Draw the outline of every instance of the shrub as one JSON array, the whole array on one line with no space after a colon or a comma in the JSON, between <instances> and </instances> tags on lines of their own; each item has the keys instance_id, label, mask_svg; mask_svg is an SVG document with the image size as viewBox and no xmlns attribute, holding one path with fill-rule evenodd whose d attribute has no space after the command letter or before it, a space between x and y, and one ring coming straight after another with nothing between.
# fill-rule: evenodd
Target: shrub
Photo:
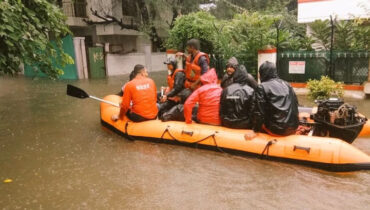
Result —
<instances>
[{"instance_id":1,"label":"shrub","mask_svg":"<svg viewBox=\"0 0 370 210\"><path fill-rule=\"evenodd\" d=\"M343 97L343 83L334 81L327 76L322 76L320 80L312 80L310 79L307 84L307 89L308 87L309 92L308 96L313 100L320 99L327 99L330 97Z\"/></svg>"}]
</instances>

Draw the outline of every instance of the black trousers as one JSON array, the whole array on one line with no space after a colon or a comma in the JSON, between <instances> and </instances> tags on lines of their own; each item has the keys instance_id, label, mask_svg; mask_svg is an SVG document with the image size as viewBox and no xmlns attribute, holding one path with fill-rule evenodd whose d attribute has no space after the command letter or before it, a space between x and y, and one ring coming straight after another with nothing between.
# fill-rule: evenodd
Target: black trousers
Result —
<instances>
[{"instance_id":1,"label":"black trousers","mask_svg":"<svg viewBox=\"0 0 370 210\"><path fill-rule=\"evenodd\" d=\"M128 110L126 114L127 117L131 120L135 122L141 122L149 120L153 120L157 118L157 116L152 119L148 119L143 117L142 116L135 113L131 112L131 110Z\"/></svg>"}]
</instances>

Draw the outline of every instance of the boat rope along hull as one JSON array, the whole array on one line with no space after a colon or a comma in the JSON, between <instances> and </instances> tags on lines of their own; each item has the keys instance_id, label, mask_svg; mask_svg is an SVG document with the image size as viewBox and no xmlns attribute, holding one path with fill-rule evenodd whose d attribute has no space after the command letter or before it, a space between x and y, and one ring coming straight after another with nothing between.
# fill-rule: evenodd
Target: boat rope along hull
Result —
<instances>
[{"instance_id":1,"label":"boat rope along hull","mask_svg":"<svg viewBox=\"0 0 370 210\"><path fill-rule=\"evenodd\" d=\"M370 156L351 145L341 140L334 138L306 136L293 135L285 137L275 137L260 133L257 137L249 141L244 140L245 130L239 129L232 129L219 126L206 125L197 123L189 124L174 121L162 122L159 120L153 120L137 123L129 121L125 118L115 122L111 120L111 115L119 113L119 108L103 103L101 103L101 121L104 126L114 131L131 139L144 140L150 141L184 145L230 153L238 155L259 157L269 160L273 160L294 163L313 167L331 171L342 172L364 170L370 170ZM120 101L120 97L115 95L109 95L103 99L117 103Z\"/></svg>"}]
</instances>

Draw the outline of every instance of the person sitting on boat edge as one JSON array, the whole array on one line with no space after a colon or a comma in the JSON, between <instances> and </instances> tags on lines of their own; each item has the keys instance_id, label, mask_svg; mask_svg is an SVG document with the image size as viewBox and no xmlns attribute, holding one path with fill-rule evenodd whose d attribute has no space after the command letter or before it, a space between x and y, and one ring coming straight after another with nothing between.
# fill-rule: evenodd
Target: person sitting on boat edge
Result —
<instances>
[{"instance_id":1,"label":"person sitting on boat edge","mask_svg":"<svg viewBox=\"0 0 370 210\"><path fill-rule=\"evenodd\" d=\"M236 70L233 74L234 79L232 79L232 83L222 90L220 104L220 116L221 122L223 126L231 128L244 129L249 129L253 128L253 124L254 96L254 89L248 85L248 74L245 68L236 68Z\"/></svg>"},{"instance_id":2,"label":"person sitting on boat edge","mask_svg":"<svg viewBox=\"0 0 370 210\"><path fill-rule=\"evenodd\" d=\"M183 93L187 91L184 88L185 79L186 79L184 70L183 69L179 69L178 70L177 65L178 67L176 58L169 58L163 63L167 64L167 67L169 71L169 73L167 77L167 82L168 86L163 96L161 97L160 102L161 102L158 114L158 118L162 119L162 115L167 112L174 106L180 103L184 103L185 99L183 99L185 95L190 96L191 92L187 93Z\"/></svg>"},{"instance_id":3,"label":"person sitting on boat edge","mask_svg":"<svg viewBox=\"0 0 370 210\"><path fill-rule=\"evenodd\" d=\"M221 87L224 88L232 84L235 77L234 74L236 70L240 69L246 71L244 72L248 72L245 66L240 64L239 64L238 60L234 57L231 57L228 61L226 65L226 71L221 81ZM246 84L248 84L251 88L256 89L258 85L257 81L254 78L251 74L247 73Z\"/></svg>"},{"instance_id":4,"label":"person sitting on boat edge","mask_svg":"<svg viewBox=\"0 0 370 210\"><path fill-rule=\"evenodd\" d=\"M280 136L287 136L295 133L299 124L298 115L298 101L294 91L290 84L278 77L276 67L274 63L266 61L259 67L259 71L261 83L257 88L255 95L255 110L253 114L254 121L254 126L253 131L248 131L244 137L248 140L253 138L257 135L253 132L263 131L271 135Z\"/></svg>"},{"instance_id":5,"label":"person sitting on boat edge","mask_svg":"<svg viewBox=\"0 0 370 210\"><path fill-rule=\"evenodd\" d=\"M202 86L196 90L189 96L184 105L184 112L185 122L189 124L192 123L192 110L196 103L200 104L199 105L197 116L194 121L202 123L216 125L220 125L221 123L219 115L220 103L220 98L222 89L217 82L217 77L215 69L210 69L209 71L201 76L200 79L202 83Z\"/></svg>"},{"instance_id":6,"label":"person sitting on boat edge","mask_svg":"<svg viewBox=\"0 0 370 210\"><path fill-rule=\"evenodd\" d=\"M157 95L156 90L156 86L153 80L148 77L148 73L145 67L140 64L138 64L134 67L133 74L134 79L126 84L123 92L121 107L120 111L118 115L113 115L111 120L115 121L119 119L123 119L125 114L131 121L138 122L149 120L156 119L158 111L156 103Z\"/></svg>"},{"instance_id":7,"label":"person sitting on boat edge","mask_svg":"<svg viewBox=\"0 0 370 210\"><path fill-rule=\"evenodd\" d=\"M176 56L183 56L186 60L185 71L186 79L185 84L185 88L187 88L193 91L200 87L201 83L200 79L201 75L205 74L209 69L209 65L210 61L208 54L204 53L205 52L200 52L200 43L198 39L190 39L186 44L186 49L189 55L186 58L184 54L180 52L176 53Z\"/></svg>"}]
</instances>

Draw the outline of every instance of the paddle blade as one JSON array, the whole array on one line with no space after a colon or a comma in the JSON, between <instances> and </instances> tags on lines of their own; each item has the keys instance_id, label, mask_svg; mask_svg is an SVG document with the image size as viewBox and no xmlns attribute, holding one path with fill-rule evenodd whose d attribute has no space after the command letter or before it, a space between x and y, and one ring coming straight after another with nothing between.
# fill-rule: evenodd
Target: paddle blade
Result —
<instances>
[{"instance_id":1,"label":"paddle blade","mask_svg":"<svg viewBox=\"0 0 370 210\"><path fill-rule=\"evenodd\" d=\"M81 99L86 98L90 97L89 96L85 91L79 88L69 84L67 84L67 95L74 97L81 98Z\"/></svg>"}]
</instances>

